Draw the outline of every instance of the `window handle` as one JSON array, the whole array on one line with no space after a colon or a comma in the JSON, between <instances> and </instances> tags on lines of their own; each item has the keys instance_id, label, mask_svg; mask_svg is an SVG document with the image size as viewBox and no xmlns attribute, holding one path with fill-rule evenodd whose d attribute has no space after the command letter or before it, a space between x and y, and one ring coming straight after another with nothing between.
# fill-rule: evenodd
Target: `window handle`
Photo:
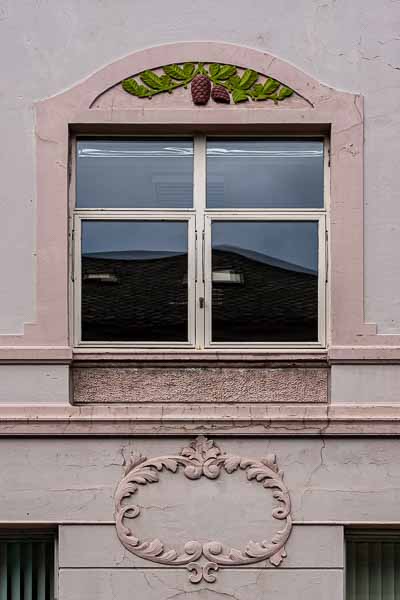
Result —
<instances>
[{"instance_id":1,"label":"window handle","mask_svg":"<svg viewBox=\"0 0 400 600\"><path fill-rule=\"evenodd\" d=\"M204 302L204 297L199 297L199 305L200 309L203 309L204 308L205 300Z\"/></svg>"}]
</instances>

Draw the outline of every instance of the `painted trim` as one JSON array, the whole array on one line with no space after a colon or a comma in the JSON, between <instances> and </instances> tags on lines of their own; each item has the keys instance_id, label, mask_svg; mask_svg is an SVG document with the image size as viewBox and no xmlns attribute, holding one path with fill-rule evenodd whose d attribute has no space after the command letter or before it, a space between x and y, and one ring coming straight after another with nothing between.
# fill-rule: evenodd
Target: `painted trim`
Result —
<instances>
[{"instance_id":1,"label":"painted trim","mask_svg":"<svg viewBox=\"0 0 400 600\"><path fill-rule=\"evenodd\" d=\"M326 246L325 242L326 220L326 214L325 209L317 210L289 210L283 211L258 209L253 211L225 210L204 210L205 232L204 252L205 274L205 348L218 351L237 349L249 350L255 348L263 349L273 348L282 350L299 349L324 349L326 341L326 306L325 302L326 296ZM247 342L229 342L225 343L212 342L212 284L211 280L212 266L212 242L211 237L212 223L218 221L251 221L258 222L289 221L293 223L304 221L312 221L318 223L318 340L314 342L267 342L263 343Z\"/></svg>"},{"instance_id":2,"label":"painted trim","mask_svg":"<svg viewBox=\"0 0 400 600\"><path fill-rule=\"evenodd\" d=\"M109 209L95 210L80 209L75 211L74 218L74 237L73 262L74 266L73 275L73 286L74 304L72 310L74 325L74 341L77 347L92 349L113 347L118 350L125 347L136 348L178 348L182 350L194 348L195 340L195 291L194 287L196 266L194 253L195 247L195 215L193 210L150 211L146 210L125 210L121 211ZM131 222L138 221L176 221L187 223L188 231L188 341L176 343L168 342L129 342L83 341L81 321L82 317L81 305L82 291L82 275L81 271L82 257L81 247L82 221L127 221Z\"/></svg>"}]
</instances>

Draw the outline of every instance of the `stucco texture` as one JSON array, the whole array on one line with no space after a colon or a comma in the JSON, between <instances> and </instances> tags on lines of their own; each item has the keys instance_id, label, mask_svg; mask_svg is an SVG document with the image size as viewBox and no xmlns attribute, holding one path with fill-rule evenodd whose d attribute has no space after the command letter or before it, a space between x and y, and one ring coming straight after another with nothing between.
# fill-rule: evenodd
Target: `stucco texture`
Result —
<instances>
[{"instance_id":1,"label":"stucco texture","mask_svg":"<svg viewBox=\"0 0 400 600\"><path fill-rule=\"evenodd\" d=\"M134 438L130 439L0 439L0 463L1 481L0 508L2 520L22 523L26 521L54 523L61 522L112 522L114 517L114 492L122 476L124 460L128 459L131 451L152 457L179 453L193 438ZM398 463L400 439L337 439L231 438L215 437L222 451L239 456L262 457L274 452L291 496L293 520L304 522L341 523L346 522L382 523L399 522L400 474ZM206 523L205 514L210 507L225 519L223 497L237 496L234 510L238 512L243 485L251 488L245 490L248 506L238 522L250 520L254 531L260 516L259 509L251 511L251 502L261 502L261 507L265 505L265 490L239 476L221 477L215 480L213 502L209 501L211 487L203 479L190 483L183 476L166 473L170 486L151 485L138 502L151 509L155 521L179 532L180 521L194 533L196 520L190 522L190 515L195 516L197 502L204 503L198 509ZM163 491L168 487L168 499L163 497ZM171 505L169 511L163 510L163 505ZM215 524L215 514L208 524Z\"/></svg>"},{"instance_id":2,"label":"stucco texture","mask_svg":"<svg viewBox=\"0 0 400 600\"><path fill-rule=\"evenodd\" d=\"M291 63L331 87L364 94L366 123L365 132L365 210L366 255L365 292L366 320L377 322L379 333L398 333L400 329L400 266L398 262L400 214L396 191L399 186L396 150L400 129L400 38L400 6L398 2L387 0L377 3L372 0L307 0L274 2L270 0L253 0L245 12L241 3L228 0L195 2L180 0L146 3L123 0L113 3L97 1L61 0L57 3L2 0L0 4L0 55L2 78L0 98L0 127L7 142L1 146L2 184L0 194L0 268L3 276L0 297L0 333L22 333L24 324L35 319L35 247L34 140L33 102L60 92L107 64L138 49L168 42L211 39L237 43L265 50ZM10 260L9 247L14 251Z\"/></svg>"},{"instance_id":3,"label":"stucco texture","mask_svg":"<svg viewBox=\"0 0 400 600\"><path fill-rule=\"evenodd\" d=\"M295 402L312 403L327 402L327 388L328 370L323 368L251 369L239 368L186 368L182 369L162 368L76 368L73 372L74 403L94 403L183 402L207 403L214 402L233 403L262 402Z\"/></svg>"}]
</instances>

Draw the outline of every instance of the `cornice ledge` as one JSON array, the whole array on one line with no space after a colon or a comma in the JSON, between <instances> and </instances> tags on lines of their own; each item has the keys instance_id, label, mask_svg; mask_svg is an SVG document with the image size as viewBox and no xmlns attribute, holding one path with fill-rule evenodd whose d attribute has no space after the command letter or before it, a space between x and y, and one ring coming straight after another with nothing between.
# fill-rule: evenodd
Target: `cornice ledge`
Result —
<instances>
[{"instance_id":1,"label":"cornice ledge","mask_svg":"<svg viewBox=\"0 0 400 600\"><path fill-rule=\"evenodd\" d=\"M381 334L376 336L376 340L382 339L382 345L337 346L330 346L328 353L328 360L330 364L353 363L400 363L400 335L394 336L395 335L386 336Z\"/></svg>"},{"instance_id":2,"label":"cornice ledge","mask_svg":"<svg viewBox=\"0 0 400 600\"><path fill-rule=\"evenodd\" d=\"M80 407L53 405L26 405L20 406L3 404L0 408L0 436L97 436L152 435L156 434L172 435L208 433L227 435L243 434L253 436L261 435L276 436L387 436L400 434L400 405L383 405L379 406L350 404L317 406L244 404L231 407L226 405L205 406L176 404L167 406L163 405L97 406Z\"/></svg>"}]
</instances>

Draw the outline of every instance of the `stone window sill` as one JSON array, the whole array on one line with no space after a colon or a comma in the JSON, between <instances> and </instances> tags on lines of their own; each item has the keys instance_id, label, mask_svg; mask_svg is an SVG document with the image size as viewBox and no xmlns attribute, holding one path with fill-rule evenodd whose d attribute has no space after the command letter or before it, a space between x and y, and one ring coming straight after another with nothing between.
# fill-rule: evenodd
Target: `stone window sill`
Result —
<instances>
[{"instance_id":1,"label":"stone window sill","mask_svg":"<svg viewBox=\"0 0 400 600\"><path fill-rule=\"evenodd\" d=\"M110 348L104 349L74 349L73 354L73 363L129 363L129 365L142 364L148 366L156 364L162 366L166 366L225 365L237 366L239 364L261 366L266 365L271 366L275 364L292 366L296 364L306 364L327 363L327 350L302 349L285 351L281 349L255 350L250 351L238 350L211 351L187 350L150 350L114 349Z\"/></svg>"}]
</instances>

